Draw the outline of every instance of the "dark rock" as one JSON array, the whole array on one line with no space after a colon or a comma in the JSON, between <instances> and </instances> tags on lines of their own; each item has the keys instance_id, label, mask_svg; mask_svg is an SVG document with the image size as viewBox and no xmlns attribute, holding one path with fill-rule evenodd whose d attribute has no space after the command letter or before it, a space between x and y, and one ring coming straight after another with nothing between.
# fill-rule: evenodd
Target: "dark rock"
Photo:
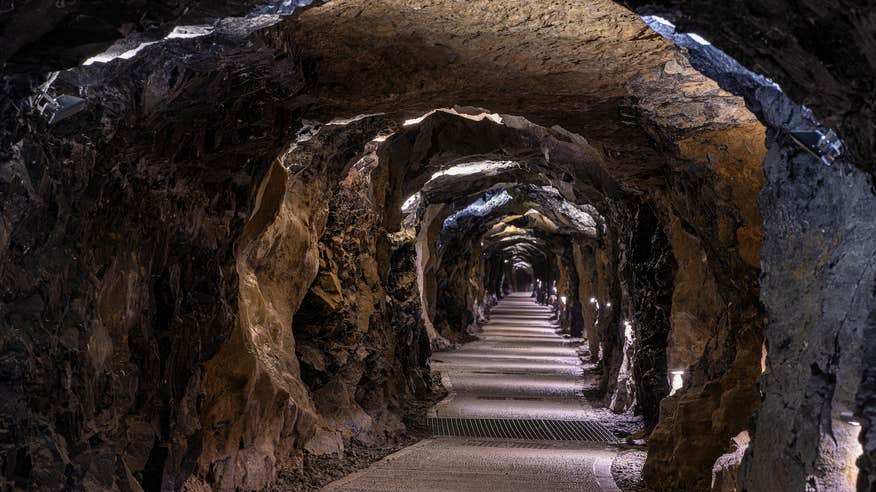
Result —
<instances>
[{"instance_id":1,"label":"dark rock","mask_svg":"<svg viewBox=\"0 0 876 492\"><path fill-rule=\"evenodd\" d=\"M876 8L874 0L842 0L827 2L798 2L787 0L772 0L758 3L731 1L716 5L706 0L625 0L624 3L645 13L656 13L673 21L681 32L693 32L703 36L747 67L777 82L793 101L812 109L824 124L837 130L848 146L853 164L870 173L874 172L872 155L876 146L876 127L874 113L876 106L876 64L872 56L876 20L870 15Z\"/></svg>"}]
</instances>

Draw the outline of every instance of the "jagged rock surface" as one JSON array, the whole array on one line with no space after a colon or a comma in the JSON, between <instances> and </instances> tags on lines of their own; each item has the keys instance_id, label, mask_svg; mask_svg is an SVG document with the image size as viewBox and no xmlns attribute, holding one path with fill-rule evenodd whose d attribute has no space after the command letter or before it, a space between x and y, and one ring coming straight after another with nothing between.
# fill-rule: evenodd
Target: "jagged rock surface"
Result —
<instances>
[{"instance_id":1,"label":"jagged rock surface","mask_svg":"<svg viewBox=\"0 0 876 492\"><path fill-rule=\"evenodd\" d=\"M624 3L645 13L656 13L674 21L681 32L693 32L703 36L750 69L777 82L794 102L812 109L825 124L836 129L848 144L854 165L871 173L875 172L873 154L876 149L876 61L873 56L873 48L876 44L876 1L838 0L826 2L775 0L757 3L733 1L716 4L707 0L624 0Z\"/></svg>"},{"instance_id":2,"label":"jagged rock surface","mask_svg":"<svg viewBox=\"0 0 876 492\"><path fill-rule=\"evenodd\" d=\"M739 478L744 487L847 487L858 436L847 420L864 418L861 490L874 481L874 355L872 218L874 214L871 155L874 148L872 18L856 17L866 6L837 2L813 5L775 0L761 6L670 0L682 27L694 26L753 68L762 70L841 132L853 157L828 168L787 141L785 131L818 126L777 89L692 48L682 51L613 2L600 0L559 7L548 2L347 1L317 7L274 27L263 25L147 47L135 60L63 73L57 88L87 97L87 111L54 128L19 110L31 76L6 77L6 88L17 99L0 101L3 119L22 123L2 135L0 240L2 419L3 480L23 487L57 483L70 488L202 487L258 489L271 482L277 466L293 466L302 445L322 452L354 435L369 439L396 428L400 400L422 389L429 345L445 345L431 321L447 336L463 332L506 287L511 267L466 259L464 253L482 254L475 240L452 240L438 248L444 219L505 180L556 186L565 198L592 206L606 216L599 241L566 239L519 246L518 250L549 252L535 268L563 292L579 292L566 307L542 285L536 298L553 303L563 330L597 335L606 397L618 412L635 408L654 425L646 474L650 484L674 490L707 488L712 464L742 429L765 392ZM70 45L38 69L66 66L105 45L130 19L144 19L140 7L71 4L40 18L48 3L33 1L1 19L3 58L24 69L91 19L102 21L88 29L94 45ZM486 157L526 161L516 171L436 184L418 215L424 227L391 245L384 235L400 228L400 203L445 165ZM405 130L396 123L440 106L469 104L567 128L542 128L506 114L502 124L441 113ZM195 2L159 8L156 33L166 33L170 21L240 13L249 4L219 2L213 10ZM390 115L322 128L318 138L292 144L301 111L319 119L385 111ZM349 168L374 136L394 131L370 172ZM686 369L685 388L658 404L668 390L667 369ZM528 201L520 199L500 213L524 215ZM760 376L765 316L769 367ZM472 284L482 269L492 292ZM616 309L592 308L586 293ZM490 230L494 216L470 230ZM624 320L632 320L635 339L627 335ZM9 29L19 20L33 31Z\"/></svg>"},{"instance_id":3,"label":"jagged rock surface","mask_svg":"<svg viewBox=\"0 0 876 492\"><path fill-rule=\"evenodd\" d=\"M303 101L295 96L303 91L300 72L290 62L276 62L275 51L254 37L245 49L240 38L219 35L189 44L190 51L177 44L155 49L153 55L79 74L102 81L89 88L91 107L69 123L49 128L40 116L15 112L15 106L5 105L3 120L20 126L3 135L0 275L2 292L2 427L8 431L2 445L5 481L20 487L73 489L159 487L177 488L191 474L203 449L202 406L203 364L217 354L239 320L235 238L242 234L258 185L278 151L292 137Z\"/></svg>"}]
</instances>

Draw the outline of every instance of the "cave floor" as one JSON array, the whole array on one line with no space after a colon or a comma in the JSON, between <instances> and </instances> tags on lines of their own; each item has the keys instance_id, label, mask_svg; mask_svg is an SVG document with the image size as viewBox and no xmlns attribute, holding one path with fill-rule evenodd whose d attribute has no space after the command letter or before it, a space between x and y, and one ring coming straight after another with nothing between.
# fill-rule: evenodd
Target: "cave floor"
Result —
<instances>
[{"instance_id":1,"label":"cave floor","mask_svg":"<svg viewBox=\"0 0 876 492\"><path fill-rule=\"evenodd\" d=\"M597 382L591 366L583 364L579 354L584 340L566 338L556 333L549 309L535 303L527 294L511 294L492 309L490 321L476 340L456 350L433 354L432 367L439 372L450 394L429 412L432 419L464 419L468 422L481 422L472 419L508 419L519 422L572 421L602 422L612 414L586 400L586 391ZM620 491L611 475L612 462L620 450L618 445L604 442L484 437L476 432L468 435L433 437L401 450L363 470L330 484L323 490L340 491L480 491L484 490L581 491Z\"/></svg>"}]
</instances>

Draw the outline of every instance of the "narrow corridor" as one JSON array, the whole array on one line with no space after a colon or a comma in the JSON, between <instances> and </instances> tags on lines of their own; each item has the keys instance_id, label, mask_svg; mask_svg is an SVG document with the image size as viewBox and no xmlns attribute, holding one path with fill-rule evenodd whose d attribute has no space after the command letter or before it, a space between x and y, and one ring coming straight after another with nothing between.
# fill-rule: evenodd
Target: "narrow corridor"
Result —
<instances>
[{"instance_id":1,"label":"narrow corridor","mask_svg":"<svg viewBox=\"0 0 876 492\"><path fill-rule=\"evenodd\" d=\"M803 490L876 492L876 52L876 0L809 1L595 0L556 1L460 0L0 0L0 490L313 492L319 490L621 490L625 492L797 492Z\"/></svg>"},{"instance_id":2,"label":"narrow corridor","mask_svg":"<svg viewBox=\"0 0 876 492\"><path fill-rule=\"evenodd\" d=\"M432 368L439 371L450 395L431 409L429 423L436 436L404 449L361 471L331 484L324 490L339 491L437 490L458 491L506 490L583 491L619 491L611 476L611 464L616 452L612 434L596 420L601 412L584 398L584 391L595 377L581 361L582 340L566 338L556 333L549 308L536 304L528 294L518 293L507 297L492 309L490 320L477 340L454 351L435 353Z\"/></svg>"}]
</instances>

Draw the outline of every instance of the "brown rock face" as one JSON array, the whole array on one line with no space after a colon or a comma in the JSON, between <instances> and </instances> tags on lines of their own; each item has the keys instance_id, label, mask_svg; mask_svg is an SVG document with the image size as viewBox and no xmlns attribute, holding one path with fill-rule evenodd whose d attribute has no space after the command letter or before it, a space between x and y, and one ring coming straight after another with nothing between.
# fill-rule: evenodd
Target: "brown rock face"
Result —
<instances>
[{"instance_id":1,"label":"brown rock face","mask_svg":"<svg viewBox=\"0 0 876 492\"><path fill-rule=\"evenodd\" d=\"M712 475L711 492L736 492L741 488L738 482L738 474L745 451L750 441L750 436L747 431L743 431L733 439L734 450L721 456L714 464Z\"/></svg>"},{"instance_id":2,"label":"brown rock face","mask_svg":"<svg viewBox=\"0 0 876 492\"><path fill-rule=\"evenodd\" d=\"M675 396L663 401L660 408L660 420L651 437L651 448L645 470L646 478L652 486L683 490L700 490L708 487L710 476L706 471L718 456L725 452L730 438L748 427L748 417L760 401L756 385L760 370L763 318L757 296L757 263L753 262L752 251L759 251L762 229L756 209L748 204L760 188L762 181L759 170L762 127L745 124L722 132L713 131L682 139L677 154L689 162L704 156L709 164L706 174L700 166L679 165L666 196L671 212L666 220L674 257L679 264L675 277L667 349L668 370L683 371L684 388ZM680 193L691 182L699 182L701 193L696 198Z\"/></svg>"},{"instance_id":3,"label":"brown rock face","mask_svg":"<svg viewBox=\"0 0 876 492\"><path fill-rule=\"evenodd\" d=\"M202 418L205 430L204 447L194 482L203 480L220 488L260 489L273 482L277 459L290 456L313 436L318 414L330 419L329 410L319 404L318 394L311 395L302 380L298 361L293 317L315 279L314 291L341 297L340 287L332 271L317 276L320 266L319 241L325 230L328 219L330 190L344 173L350 162L380 128L357 122L352 128L327 126L312 139L284 152L260 187L255 209L238 243L237 269L240 280L239 305L241 316L235 331L216 356L206 364L204 399ZM286 170L302 167L297 174Z\"/></svg>"},{"instance_id":4,"label":"brown rock face","mask_svg":"<svg viewBox=\"0 0 876 492\"><path fill-rule=\"evenodd\" d=\"M813 127L812 118L772 86L758 86L737 72L710 80L695 55L651 31L637 15L611 1L521 2L506 0L334 0L273 23L263 16L222 20L208 37L157 42L132 59L64 71L52 90L85 97L86 110L52 127L27 107L36 73L70 64L128 31L132 42L164 36L172 23L249 12L250 1L151 3L148 16L142 5L35 1L0 12L0 57L12 71L1 80L11 97L0 99L0 404L0 488L95 490L262 490L273 485L278 471L299 467L303 453L336 454L353 438L369 445L393 439L409 401L429 391L430 352L468 338L496 300L515 288L533 288L537 301L552 306L562 332L587 336L591 358L603 373L599 390L612 411L639 413L650 432L645 477L656 490L753 490L852 489L869 489L876 477L876 350L873 225L876 207L868 157L874 148L873 5L850 2L704 2L700 0L656 0L674 16L775 79L840 131L855 161L828 167L786 140L789 130ZM747 450L734 449L730 439L749 429L753 439ZM670 396L670 371L683 371L683 386ZM487 171L447 173L465 165L484 165ZM417 192L413 211L400 209Z\"/></svg>"},{"instance_id":5,"label":"brown rock face","mask_svg":"<svg viewBox=\"0 0 876 492\"><path fill-rule=\"evenodd\" d=\"M183 62L179 46L156 48L152 55L105 68L92 67L90 95L101 102L63 126L47 127L41 116L18 113L16 107L3 103L3 121L20 123L13 133L3 132L2 215L5 230L0 265L3 300L0 335L3 357L1 427L12 433L2 442L4 484L33 489L178 489L199 465L200 455L215 456L225 453L208 434L238 432L260 440L256 425L229 420L234 411L252 406L234 399L224 401L226 417L204 427L204 393L207 387L239 394L246 388L258 389L279 413L296 413L283 398L271 400L271 383L233 379L232 385L216 388L203 364L219 355L229 340L244 341L241 335L240 257L234 246L253 212L256 190L280 149L292 138L301 101L294 96L303 90L292 63L273 63L275 52L258 39L244 33L204 42ZM249 359L225 368L231 374L263 375ZM225 107L215 106L213 98L226 101ZM251 49L238 49L249 41Z\"/></svg>"},{"instance_id":6,"label":"brown rock face","mask_svg":"<svg viewBox=\"0 0 876 492\"><path fill-rule=\"evenodd\" d=\"M876 144L876 128L874 114L876 91L876 64L873 53L876 19L871 15L876 5L872 0L842 0L827 2L800 2L788 0L773 0L757 3L732 1L716 4L707 0L627 0L622 3L646 12L655 12L674 21L682 32L698 33L732 56L745 66L776 81L793 100L812 109L824 123L836 129L846 139L855 164L870 173L874 172L872 154Z\"/></svg>"},{"instance_id":7,"label":"brown rock face","mask_svg":"<svg viewBox=\"0 0 876 492\"><path fill-rule=\"evenodd\" d=\"M669 234L674 256L678 264L675 275L670 318L671 326L667 342L667 366L670 371L686 371L702 357L711 329L710 323L713 318L722 308L724 303L720 296L716 282L709 269L707 256L697 238L685 230L677 218L669 227Z\"/></svg>"},{"instance_id":8,"label":"brown rock face","mask_svg":"<svg viewBox=\"0 0 876 492\"><path fill-rule=\"evenodd\" d=\"M324 453L334 451L326 443L340 443L353 437L364 443L375 443L404 428L399 417L405 400L415 394L422 396L428 385L421 372L428 356L428 343L422 345L423 327L415 320L419 314L418 305L398 298L415 286L416 275L412 259L402 254L391 260L387 236L380 234L381 213L374 205L374 190L371 179L372 172L379 163L372 153L357 161L346 176L330 193L328 224L320 241L320 274L311 288L304 305L294 316L293 326L298 344L298 353L304 368L304 380L312 393L321 420L319 434L308 446L311 451ZM395 246L397 250L412 247L411 238L397 237ZM326 303L323 296L328 292L334 292L336 302Z\"/></svg>"},{"instance_id":9,"label":"brown rock face","mask_svg":"<svg viewBox=\"0 0 876 492\"><path fill-rule=\"evenodd\" d=\"M383 112L414 118L434 108L470 105L488 108L493 111L524 116L538 124L559 125L611 147L611 155L634 164L627 168L618 166L615 171L647 178L648 171L658 167L660 161L634 119L623 121L619 109L630 94L624 87L639 75L680 57L670 44L652 32L636 15L608 1L577 2L560 9L550 3L538 2L523 4L483 0L462 3L438 1L414 3L393 0L369 1L360 0L330 3L307 11L289 22L287 33L290 43L301 48L301 57L319 64L320 104L316 114L325 117ZM355 69L357 77L348 76Z\"/></svg>"}]
</instances>

